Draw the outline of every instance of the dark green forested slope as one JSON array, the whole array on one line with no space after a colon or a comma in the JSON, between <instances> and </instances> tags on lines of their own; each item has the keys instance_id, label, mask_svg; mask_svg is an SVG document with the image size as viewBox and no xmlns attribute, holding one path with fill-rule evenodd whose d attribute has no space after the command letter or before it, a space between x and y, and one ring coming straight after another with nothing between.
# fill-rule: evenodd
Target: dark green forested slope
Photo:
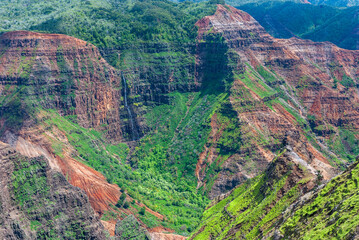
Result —
<instances>
[{"instance_id":1,"label":"dark green forested slope","mask_svg":"<svg viewBox=\"0 0 359 240\"><path fill-rule=\"evenodd\" d=\"M357 6L359 5L359 1L357 0L310 0L309 2L313 4L322 5L328 5L338 7L344 7Z\"/></svg>"},{"instance_id":2,"label":"dark green forested slope","mask_svg":"<svg viewBox=\"0 0 359 240\"><path fill-rule=\"evenodd\" d=\"M357 0L308 0L308 3L315 5L326 5L336 7L346 7L357 6L359 5L359 1ZM239 6L247 4L256 3L264 3L269 1L261 0L226 0L225 2L228 4L235 6ZM293 2L300 3L307 2L304 0L277 0L275 1L288 2ZM191 0L194 2L199 2L204 1L206 0ZM179 2L183 2L186 0L174 0L172 1Z\"/></svg>"},{"instance_id":3,"label":"dark green forested slope","mask_svg":"<svg viewBox=\"0 0 359 240\"><path fill-rule=\"evenodd\" d=\"M359 21L359 7L354 7L342 9L326 6L319 6L307 4L301 4L290 2L282 2L275 1L256 4L248 4L238 7L252 15L272 36L279 38L288 38L296 36L315 41L329 41L343 48L350 49L358 49L358 45L359 37L358 33Z\"/></svg>"},{"instance_id":4,"label":"dark green forested slope","mask_svg":"<svg viewBox=\"0 0 359 240\"><path fill-rule=\"evenodd\" d=\"M79 38L90 42L94 44L98 47L117 47L123 44L134 44L145 41L152 41L179 42L183 43L193 41L197 34L194 28L194 23L199 19L207 15L213 14L215 9L215 4L222 1L215 0L199 5L186 2L179 4L173 3L169 1L153 0L149 1L113 0L102 0L98 1L90 0L62 0L40 1L28 1L22 0L14 2L6 0L0 2L0 32L18 30L32 30L65 34Z\"/></svg>"}]
</instances>

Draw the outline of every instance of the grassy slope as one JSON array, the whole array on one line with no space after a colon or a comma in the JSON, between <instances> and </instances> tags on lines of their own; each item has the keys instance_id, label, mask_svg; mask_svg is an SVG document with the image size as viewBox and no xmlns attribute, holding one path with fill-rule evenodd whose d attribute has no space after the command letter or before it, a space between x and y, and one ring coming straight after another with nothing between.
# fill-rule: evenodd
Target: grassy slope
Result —
<instances>
[{"instance_id":1,"label":"grassy slope","mask_svg":"<svg viewBox=\"0 0 359 240\"><path fill-rule=\"evenodd\" d=\"M333 179L321 189L313 192L310 199L299 204L294 204L295 208L288 212L285 212L290 205L294 203L300 196L300 192L299 187L310 180L304 177L290 189L282 189L286 180L291 174L290 170L285 174L271 183L269 187L265 192L263 186L268 185L265 183L271 182L266 173L255 178L237 187L228 197L206 210L203 216L202 223L197 229L198 232L193 235L193 239L240 239L245 237L247 239L256 239L261 238L267 234L272 233L274 229L278 229L284 239L350 239L354 236L356 229L359 225L359 219L357 215L359 197L358 190L359 166L358 162L350 167L347 171ZM277 194L281 191L285 191L280 195Z\"/></svg>"},{"instance_id":2,"label":"grassy slope","mask_svg":"<svg viewBox=\"0 0 359 240\"><path fill-rule=\"evenodd\" d=\"M307 202L292 213L290 217L283 222L280 227L280 232L287 238L294 239L352 239L359 224L359 218L358 214L359 208L359 195L358 191L359 171L359 163L357 162L350 167L350 168L340 175L331 180L323 189L318 192Z\"/></svg>"},{"instance_id":3,"label":"grassy slope","mask_svg":"<svg viewBox=\"0 0 359 240\"><path fill-rule=\"evenodd\" d=\"M266 171L262 174L253 179L249 180L238 187L226 198L208 209L204 213L201 225L197 229L198 233L193 234L193 239L238 239L246 237L246 239L255 239L266 234L272 228L274 223L279 219L282 212L300 196L299 186L306 183L306 180L296 183L288 188L288 184L293 181L292 177L298 173L291 173L299 170L304 177L306 172L298 166L292 165L283 172L281 168L288 163L281 160L274 160ZM286 154L283 152L277 157L281 159L281 154Z\"/></svg>"}]
</instances>

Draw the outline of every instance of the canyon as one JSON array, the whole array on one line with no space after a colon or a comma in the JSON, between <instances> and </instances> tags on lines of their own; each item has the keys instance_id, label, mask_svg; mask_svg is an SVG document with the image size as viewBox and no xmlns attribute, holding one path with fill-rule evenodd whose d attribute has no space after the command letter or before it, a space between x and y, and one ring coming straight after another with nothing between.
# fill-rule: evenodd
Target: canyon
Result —
<instances>
[{"instance_id":1,"label":"canyon","mask_svg":"<svg viewBox=\"0 0 359 240\"><path fill-rule=\"evenodd\" d=\"M57 199L55 188L66 188L81 206L54 204L60 208L67 208L68 218L77 218L70 213L76 208L86 213L84 225L92 227L86 234L94 239L103 239L106 230L110 235L124 234L120 226L128 224L136 226L135 234L154 239L183 239L194 231L192 239L227 238L240 237L237 226L219 234L213 232L217 219L216 211L227 211L230 219L240 219L238 212L223 206L239 196L248 197L243 191L244 185L255 192L259 188L267 195L258 198L278 201L295 191L297 195L280 206L270 204L261 210L267 213L276 206L283 211L305 194L315 195L319 184L328 182L351 164L358 153L359 103L357 87L359 76L359 51L342 49L328 42L314 42L297 38L277 39L270 36L258 22L248 14L231 6L217 4L215 14L199 19L193 28L197 35L192 42L183 44L158 42L142 43L114 48L98 48L90 43L71 36L20 30L0 34L0 138L2 149L3 164L13 165L17 158L41 167L36 173L46 177L51 197L47 195L39 198ZM36 231L27 226L37 216L25 214L27 218L19 225L10 224L13 218L7 220L4 234L33 237ZM256 218L258 228L271 234L278 231L261 226ZM213 200L201 221L200 217L209 200ZM14 166L5 175L9 186ZM19 203L8 197L4 203L14 206ZM123 193L128 206L117 204ZM19 207L16 211L25 212L26 208ZM278 221L278 213L270 221ZM25 200L29 205L33 198ZM54 234L63 235L60 230Z\"/></svg>"}]
</instances>

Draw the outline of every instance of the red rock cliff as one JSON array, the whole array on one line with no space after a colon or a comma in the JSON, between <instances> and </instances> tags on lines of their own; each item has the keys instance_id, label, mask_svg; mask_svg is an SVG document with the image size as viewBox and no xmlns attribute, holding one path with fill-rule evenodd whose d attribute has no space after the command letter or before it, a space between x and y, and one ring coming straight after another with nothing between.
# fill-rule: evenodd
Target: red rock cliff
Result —
<instances>
[{"instance_id":1,"label":"red rock cliff","mask_svg":"<svg viewBox=\"0 0 359 240\"><path fill-rule=\"evenodd\" d=\"M122 133L119 109L121 105L120 77L116 70L106 63L95 46L86 42L66 35L37 33L25 31L17 31L3 34L0 38L0 81L6 84L19 85L27 85L26 92L43 107L57 109L62 115L76 115L78 124L87 128L94 128L98 130L106 130L107 137L113 140L122 140Z\"/></svg>"}]
</instances>

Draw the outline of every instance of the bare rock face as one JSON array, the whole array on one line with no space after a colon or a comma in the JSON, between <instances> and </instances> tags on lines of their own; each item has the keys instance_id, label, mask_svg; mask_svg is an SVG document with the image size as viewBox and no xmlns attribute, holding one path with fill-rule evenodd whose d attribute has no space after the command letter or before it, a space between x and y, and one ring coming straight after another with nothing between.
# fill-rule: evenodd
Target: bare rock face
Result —
<instances>
[{"instance_id":1,"label":"bare rock face","mask_svg":"<svg viewBox=\"0 0 359 240\"><path fill-rule=\"evenodd\" d=\"M215 73L232 71L234 81L230 90L230 100L233 110L237 113L240 123L240 130L242 134L242 147L238 152L231 155L222 165L222 169L218 174L209 194L212 198L228 191L245 180L254 176L265 169L269 162L276 156L276 151L283 147L283 141L292 141L295 153L315 169L323 172L324 178L329 179L335 172L327 157L332 154L315 139L309 141L307 133L308 123L302 123L308 121L312 130L323 142L341 129L350 129L355 132L359 130L359 99L355 86L359 78L359 51L353 51L341 49L328 42L320 43L295 38L287 39L276 39L270 36L258 22L248 14L244 12L227 5L218 5L216 13L199 20L196 24L199 28L198 38L199 52L197 56L198 81L203 83L209 77L202 74L200 70L209 65ZM206 185L205 179L207 166L215 162L218 156L215 144L211 147L206 147L198 162L196 172L199 187ZM225 48L226 64L217 63L206 57L206 50L217 51ZM220 139L222 133L219 127L212 127L212 132L209 140ZM213 41L215 35L221 41ZM212 122L216 122L216 116L212 116Z\"/></svg>"},{"instance_id":2,"label":"bare rock face","mask_svg":"<svg viewBox=\"0 0 359 240\"><path fill-rule=\"evenodd\" d=\"M0 239L44 239L48 238L71 239L106 239L104 228L92 209L85 193L80 189L70 185L62 174L51 169L44 157L39 157L29 158L19 154L8 145L0 142Z\"/></svg>"}]
</instances>

